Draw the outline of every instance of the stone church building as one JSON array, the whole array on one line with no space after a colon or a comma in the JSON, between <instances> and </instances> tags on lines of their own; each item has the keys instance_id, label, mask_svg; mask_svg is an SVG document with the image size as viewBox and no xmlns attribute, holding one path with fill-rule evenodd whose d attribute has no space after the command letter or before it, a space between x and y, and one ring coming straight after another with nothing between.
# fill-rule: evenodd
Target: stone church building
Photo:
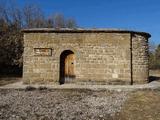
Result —
<instances>
[{"instance_id":1,"label":"stone church building","mask_svg":"<svg viewBox=\"0 0 160 120\"><path fill-rule=\"evenodd\" d=\"M148 40L151 35L147 33L134 31L111 29L55 29L42 28L38 29L23 29L24 37L24 48L23 61L24 59L23 68L23 82L26 84L66 84L70 83L79 84L139 84L148 82L149 73L148 62Z\"/></svg>"}]
</instances>

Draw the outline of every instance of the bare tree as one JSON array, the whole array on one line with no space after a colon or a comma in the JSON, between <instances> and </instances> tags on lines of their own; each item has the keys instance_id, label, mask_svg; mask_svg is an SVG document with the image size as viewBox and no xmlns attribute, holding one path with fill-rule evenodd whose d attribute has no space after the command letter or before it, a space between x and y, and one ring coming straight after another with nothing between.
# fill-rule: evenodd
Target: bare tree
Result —
<instances>
[{"instance_id":1,"label":"bare tree","mask_svg":"<svg viewBox=\"0 0 160 120\"><path fill-rule=\"evenodd\" d=\"M76 28L77 26L77 24L75 20L76 19L70 18L66 20L66 24L65 22L67 28Z\"/></svg>"},{"instance_id":2,"label":"bare tree","mask_svg":"<svg viewBox=\"0 0 160 120\"><path fill-rule=\"evenodd\" d=\"M2 0L1 2L0 0L0 30L2 31L6 31L8 28L9 19L8 12L6 7L6 3Z\"/></svg>"},{"instance_id":3,"label":"bare tree","mask_svg":"<svg viewBox=\"0 0 160 120\"><path fill-rule=\"evenodd\" d=\"M12 7L12 8L10 12L11 21L13 21L11 23L15 30L16 27L17 29L21 29L21 28L23 24L22 17L22 13L20 9L15 7Z\"/></svg>"},{"instance_id":4,"label":"bare tree","mask_svg":"<svg viewBox=\"0 0 160 120\"><path fill-rule=\"evenodd\" d=\"M21 13L20 9L19 9L15 7L9 7L5 4L0 4L0 30L1 28L0 35L0 65L7 65L20 64L17 62L21 57L22 59L23 45L22 33L20 32L22 20L21 19ZM15 5L10 5L13 6Z\"/></svg>"},{"instance_id":5,"label":"bare tree","mask_svg":"<svg viewBox=\"0 0 160 120\"><path fill-rule=\"evenodd\" d=\"M54 28L65 28L65 19L63 14L57 13L55 14L54 14L53 18L54 24Z\"/></svg>"},{"instance_id":6,"label":"bare tree","mask_svg":"<svg viewBox=\"0 0 160 120\"><path fill-rule=\"evenodd\" d=\"M44 13L43 13L42 9L35 5L25 5L24 8L21 8L16 5L15 0L7 0L10 2L6 2L6 0L0 0L0 66L3 65L17 65L22 66L22 62L23 44L23 36L21 32L21 29L26 28L38 28L42 27L55 28L64 28L66 27L71 28L75 28L76 26L76 22L73 18L67 19L65 18L63 14L58 13L46 18Z\"/></svg>"},{"instance_id":7,"label":"bare tree","mask_svg":"<svg viewBox=\"0 0 160 120\"><path fill-rule=\"evenodd\" d=\"M46 19L46 27L49 28L54 28L54 21L53 17L49 16L51 17L48 17L47 21Z\"/></svg>"},{"instance_id":8,"label":"bare tree","mask_svg":"<svg viewBox=\"0 0 160 120\"><path fill-rule=\"evenodd\" d=\"M154 52L156 48L156 47L155 43L151 40L149 42L149 48L150 52Z\"/></svg>"},{"instance_id":9,"label":"bare tree","mask_svg":"<svg viewBox=\"0 0 160 120\"><path fill-rule=\"evenodd\" d=\"M24 26L28 28L36 28L45 27L45 20L44 15L42 11L39 7L31 5L26 5L23 10L24 16Z\"/></svg>"}]
</instances>

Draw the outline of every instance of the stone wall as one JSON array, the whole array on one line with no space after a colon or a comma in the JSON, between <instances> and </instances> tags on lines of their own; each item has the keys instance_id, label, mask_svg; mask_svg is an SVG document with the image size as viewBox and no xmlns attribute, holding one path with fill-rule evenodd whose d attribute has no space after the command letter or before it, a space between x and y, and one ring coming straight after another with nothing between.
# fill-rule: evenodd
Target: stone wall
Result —
<instances>
[{"instance_id":1,"label":"stone wall","mask_svg":"<svg viewBox=\"0 0 160 120\"><path fill-rule=\"evenodd\" d=\"M149 61L148 46L148 39L144 36L142 36L138 34L133 34L132 37L132 48L133 58L132 62L133 68L133 83L147 83L149 78L148 79L149 75L149 63L148 65Z\"/></svg>"},{"instance_id":2,"label":"stone wall","mask_svg":"<svg viewBox=\"0 0 160 120\"><path fill-rule=\"evenodd\" d=\"M133 72L133 81L136 83L142 83L148 79L148 56L147 52L148 48L147 45L147 41L145 37L137 34L131 37L131 33L107 33L102 32L92 33L85 32L81 33L75 32L77 33L72 33L68 32L64 33L44 32L40 33L40 32L33 32L28 33L24 33L24 62L23 73L24 83L29 83L48 84L52 83L55 84L59 84L60 61L60 57L61 53L65 50L70 50L74 52L76 58L75 61L75 72L76 78L67 82L72 82L82 84L92 84L96 83L101 84L131 84L131 51L130 47L132 46L133 62L132 60ZM39 56L35 55L35 48L47 48L52 49L52 56ZM133 42L131 46L131 41Z\"/></svg>"}]
</instances>

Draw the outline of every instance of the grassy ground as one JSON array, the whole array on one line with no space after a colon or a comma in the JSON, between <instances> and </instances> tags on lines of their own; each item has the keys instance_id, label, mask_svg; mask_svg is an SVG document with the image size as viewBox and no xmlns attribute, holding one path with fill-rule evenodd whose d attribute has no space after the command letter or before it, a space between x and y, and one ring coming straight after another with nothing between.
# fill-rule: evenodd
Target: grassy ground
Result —
<instances>
[{"instance_id":1,"label":"grassy ground","mask_svg":"<svg viewBox=\"0 0 160 120\"><path fill-rule=\"evenodd\" d=\"M121 120L160 120L160 90L153 91L149 91L147 90L145 91L136 91L132 93L130 93L129 97L123 106L123 107L120 113L117 114L114 119ZM150 70L150 81L156 81L160 82L160 70Z\"/></svg>"},{"instance_id":2,"label":"grassy ground","mask_svg":"<svg viewBox=\"0 0 160 120\"><path fill-rule=\"evenodd\" d=\"M118 113L115 119L120 120L160 120L160 91L138 91L131 93L129 98L125 103L120 113Z\"/></svg>"},{"instance_id":3,"label":"grassy ground","mask_svg":"<svg viewBox=\"0 0 160 120\"><path fill-rule=\"evenodd\" d=\"M150 70L149 73L150 71L150 75L159 76L160 76L160 70Z\"/></svg>"}]
</instances>

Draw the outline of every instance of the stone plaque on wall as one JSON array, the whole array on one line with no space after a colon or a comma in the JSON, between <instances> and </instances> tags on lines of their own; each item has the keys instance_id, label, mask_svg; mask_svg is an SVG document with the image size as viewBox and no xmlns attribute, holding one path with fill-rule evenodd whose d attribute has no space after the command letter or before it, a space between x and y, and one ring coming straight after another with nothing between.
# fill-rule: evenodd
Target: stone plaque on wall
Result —
<instances>
[{"instance_id":1,"label":"stone plaque on wall","mask_svg":"<svg viewBox=\"0 0 160 120\"><path fill-rule=\"evenodd\" d=\"M52 48L34 48L34 55L37 56L52 56Z\"/></svg>"}]
</instances>

